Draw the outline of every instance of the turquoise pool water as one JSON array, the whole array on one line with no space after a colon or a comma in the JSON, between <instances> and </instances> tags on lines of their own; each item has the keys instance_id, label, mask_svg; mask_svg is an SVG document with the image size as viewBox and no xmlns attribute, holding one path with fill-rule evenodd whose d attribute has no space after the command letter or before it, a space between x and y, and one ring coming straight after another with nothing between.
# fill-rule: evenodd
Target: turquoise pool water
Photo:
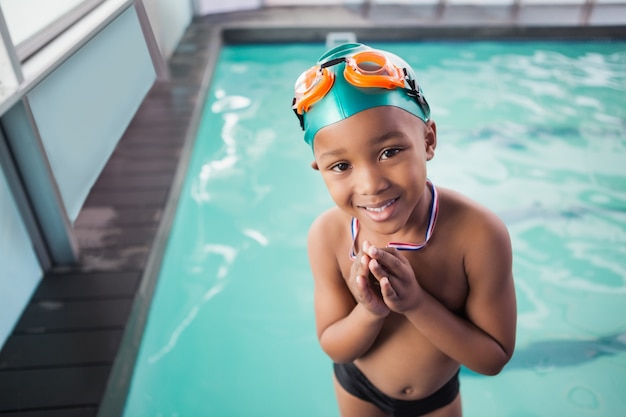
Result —
<instances>
[{"instance_id":1,"label":"turquoise pool water","mask_svg":"<svg viewBox=\"0 0 626 417\"><path fill-rule=\"evenodd\" d=\"M438 126L439 142L435 159L429 163L429 175L436 184L459 190L491 208L507 222L512 237L519 318L517 350L509 365L496 377L485 377L463 370L461 379L465 416L481 417L626 416L626 43L466 42L374 44L401 55L415 67ZM323 45L224 46L217 65L151 307L125 409L125 416L256 417L338 417L331 381L330 360L321 352L315 336L311 279L306 252L306 232L314 217L332 203L318 174L309 167L312 158L290 107L293 80L325 50Z\"/></svg>"}]
</instances>

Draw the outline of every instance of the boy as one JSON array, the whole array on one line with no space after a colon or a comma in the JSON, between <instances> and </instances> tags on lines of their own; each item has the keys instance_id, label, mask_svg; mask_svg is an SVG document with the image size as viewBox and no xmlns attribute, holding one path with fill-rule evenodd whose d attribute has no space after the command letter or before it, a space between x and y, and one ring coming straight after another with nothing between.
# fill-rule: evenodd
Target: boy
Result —
<instances>
[{"instance_id":1,"label":"boy","mask_svg":"<svg viewBox=\"0 0 626 417\"><path fill-rule=\"evenodd\" d=\"M450 189L436 188L427 177L426 162L433 158L437 142L436 127L411 66L395 55L360 44L345 44L326 52L312 69L304 72L297 81L293 106L314 154L313 168L319 171L336 206L321 214L310 227L308 243L309 257L314 279L316 327L321 347L334 363L334 384L340 412L343 417L392 416L462 416L458 377L460 363L480 374L496 375L513 355L516 330L516 301L513 282L511 243L506 227L493 213Z\"/></svg>"}]
</instances>

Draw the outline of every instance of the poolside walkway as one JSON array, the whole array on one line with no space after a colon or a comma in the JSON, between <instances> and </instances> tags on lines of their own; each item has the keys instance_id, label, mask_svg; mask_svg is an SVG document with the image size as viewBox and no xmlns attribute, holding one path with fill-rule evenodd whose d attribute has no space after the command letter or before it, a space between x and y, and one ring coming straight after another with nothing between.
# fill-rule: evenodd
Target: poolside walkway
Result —
<instances>
[{"instance_id":1,"label":"poolside walkway","mask_svg":"<svg viewBox=\"0 0 626 417\"><path fill-rule=\"evenodd\" d=\"M156 268L169 230L170 219L168 213L176 199L190 144L195 137L198 113L206 92L208 69L212 68L219 44L215 39L217 26L225 29L224 36L231 41L251 40L266 41L280 39L321 40L329 29L347 27L365 32L379 31L377 36L391 38L398 36L397 25L413 30L420 31L416 36L424 36L435 27L446 29L438 35L458 33L495 36L514 25L519 28L518 37L528 32L525 22L532 22L532 10L515 11L501 8L461 8L442 11L431 8L391 8L354 6L356 7L288 8L242 12L194 19L169 62L170 79L155 84L145 99L90 194L75 224L75 232L81 248L81 262L73 267L51 271L44 277L0 354L0 414L15 417L92 417L98 414L116 359L120 357L121 340L128 338L129 319L136 313L137 299L150 296L142 291L149 268ZM624 38L626 20L616 29L615 16L626 16L626 5L596 10L587 20L595 29L586 33L609 38L618 33ZM581 33L580 18L583 11L580 7L575 10L563 9L553 17L550 33L535 26L534 34ZM133 364L118 361L116 366L131 376ZM485 33L485 27L498 29Z\"/></svg>"}]
</instances>

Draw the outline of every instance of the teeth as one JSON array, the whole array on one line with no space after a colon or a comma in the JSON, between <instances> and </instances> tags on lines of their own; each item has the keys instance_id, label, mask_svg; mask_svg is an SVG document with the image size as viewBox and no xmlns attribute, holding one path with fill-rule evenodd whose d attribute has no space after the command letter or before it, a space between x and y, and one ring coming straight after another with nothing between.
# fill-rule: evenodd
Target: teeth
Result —
<instances>
[{"instance_id":1,"label":"teeth","mask_svg":"<svg viewBox=\"0 0 626 417\"><path fill-rule=\"evenodd\" d=\"M392 204L395 200L396 199L394 199L383 206L374 208L375 207L366 207L365 206L366 210L374 212L379 213L383 211Z\"/></svg>"}]
</instances>

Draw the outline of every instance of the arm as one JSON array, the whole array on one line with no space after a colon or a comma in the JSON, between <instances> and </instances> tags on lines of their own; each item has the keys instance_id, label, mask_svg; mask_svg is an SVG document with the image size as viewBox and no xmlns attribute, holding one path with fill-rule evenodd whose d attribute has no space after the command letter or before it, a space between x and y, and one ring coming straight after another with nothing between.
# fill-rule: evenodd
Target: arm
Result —
<instances>
[{"instance_id":1,"label":"arm","mask_svg":"<svg viewBox=\"0 0 626 417\"><path fill-rule=\"evenodd\" d=\"M464 264L469 286L469 293L466 302L465 317L459 317L450 311L436 299L419 287L408 262L396 252L384 250L370 250L370 256L375 260L370 264L373 272L381 281L381 286L386 304L394 311L404 314L420 332L445 354L476 372L489 375L496 375L512 356L515 343L516 315L516 304L512 272L512 257L510 239L506 229L499 219L490 214L484 220L472 226L471 241L464 258ZM383 264L390 271L386 274L378 264ZM395 277L396 273L408 278Z\"/></svg>"},{"instance_id":2,"label":"arm","mask_svg":"<svg viewBox=\"0 0 626 417\"><path fill-rule=\"evenodd\" d=\"M352 280L361 302L357 303L341 272L335 251L337 245L333 240L337 236L336 229L331 228L332 222L328 211L314 222L309 232L308 241L309 260L314 280L314 298L317 335L323 350L335 362L349 362L363 355L371 347L379 333L385 318L389 311L370 289L366 279L362 275L367 265L363 265L361 269L358 264L370 262L368 256L360 262L361 256L357 256L358 261L354 263L348 283ZM367 306L378 306L374 313ZM344 256L348 257L348 248L346 247Z\"/></svg>"}]
</instances>

